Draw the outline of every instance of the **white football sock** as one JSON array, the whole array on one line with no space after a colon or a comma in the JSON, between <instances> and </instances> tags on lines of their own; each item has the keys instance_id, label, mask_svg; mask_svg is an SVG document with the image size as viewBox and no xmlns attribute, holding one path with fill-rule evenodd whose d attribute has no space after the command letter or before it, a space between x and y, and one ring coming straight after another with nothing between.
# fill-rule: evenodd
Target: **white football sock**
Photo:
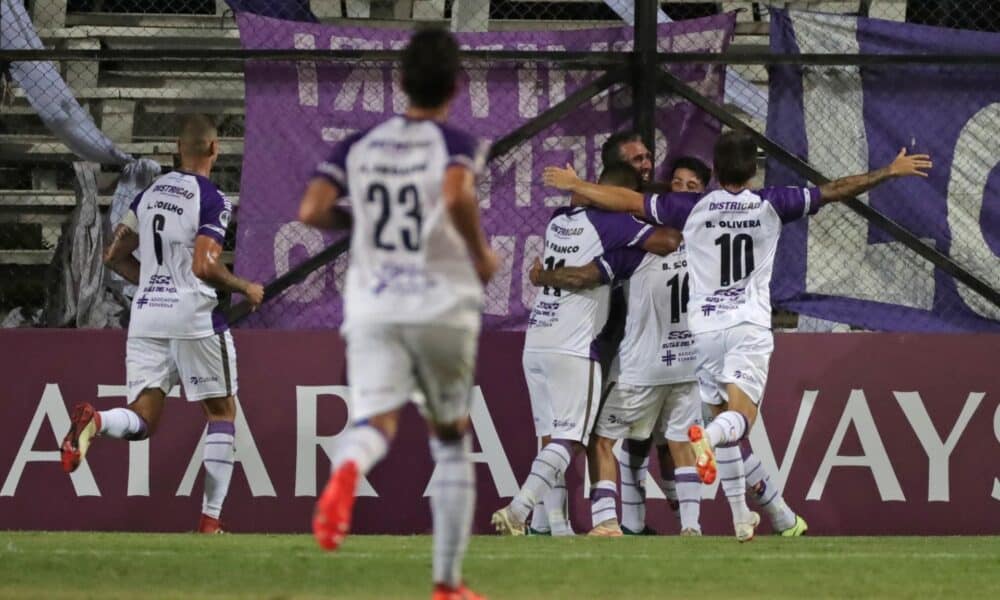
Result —
<instances>
[{"instance_id":1,"label":"white football sock","mask_svg":"<svg viewBox=\"0 0 1000 600\"><path fill-rule=\"evenodd\" d=\"M115 408L99 412L101 423L100 435L118 439L139 440L148 438L146 422L138 414L127 408Z\"/></svg>"},{"instance_id":2,"label":"white football sock","mask_svg":"<svg viewBox=\"0 0 1000 600\"><path fill-rule=\"evenodd\" d=\"M745 473L748 496L768 517L776 533L795 526L796 515L787 505L783 499L780 488L771 483L769 475L745 439L740 445L741 452Z\"/></svg>"},{"instance_id":3,"label":"white football sock","mask_svg":"<svg viewBox=\"0 0 1000 600\"><path fill-rule=\"evenodd\" d=\"M601 480L592 486L590 493L592 520L592 526L595 527L604 522L614 520L617 524L617 506L618 494L616 482L608 480Z\"/></svg>"},{"instance_id":4,"label":"white football sock","mask_svg":"<svg viewBox=\"0 0 1000 600\"><path fill-rule=\"evenodd\" d=\"M383 433L379 429L367 424L360 424L351 427L342 437L338 446L335 468L348 461L354 461L362 475L367 474L388 452L388 441Z\"/></svg>"},{"instance_id":5,"label":"white football sock","mask_svg":"<svg viewBox=\"0 0 1000 600\"><path fill-rule=\"evenodd\" d=\"M510 510L513 515L520 523L524 523L528 515L536 503L542 501L545 494L552 488L560 474L564 473L571 460L571 442L567 440L553 440L542 449L532 464L531 471L523 485L510 503ZM550 525L552 520L550 516Z\"/></svg>"},{"instance_id":6,"label":"white football sock","mask_svg":"<svg viewBox=\"0 0 1000 600\"><path fill-rule=\"evenodd\" d=\"M692 529L700 532L700 511L701 489L702 484L695 467L676 467L674 471L678 498L681 529Z\"/></svg>"},{"instance_id":7,"label":"white football sock","mask_svg":"<svg viewBox=\"0 0 1000 600\"><path fill-rule=\"evenodd\" d=\"M571 536L575 535L568 518L567 511L567 489L565 479L565 471L559 473L554 484L547 493L543 496L543 500L551 533L553 537Z\"/></svg>"},{"instance_id":8,"label":"white football sock","mask_svg":"<svg viewBox=\"0 0 1000 600\"><path fill-rule=\"evenodd\" d=\"M446 441L431 439L432 454L437 466L431 492L431 504L433 519L433 573L435 582L457 587L462 583L461 569L463 559L468 545L475 505L476 494L474 468L469 456L472 440L467 436L460 440Z\"/></svg>"},{"instance_id":9,"label":"white football sock","mask_svg":"<svg viewBox=\"0 0 1000 600\"><path fill-rule=\"evenodd\" d=\"M723 490L731 507L734 523L745 523L750 521L750 512L746 502L746 493L745 476L743 468L743 463L738 444L725 444L716 447L716 457L718 473Z\"/></svg>"},{"instance_id":10,"label":"white football sock","mask_svg":"<svg viewBox=\"0 0 1000 600\"><path fill-rule=\"evenodd\" d=\"M206 515L218 519L231 481L234 463L234 440L235 428L233 422L225 421L211 421L208 425L203 457L203 462L205 473L204 495L202 512Z\"/></svg>"},{"instance_id":11,"label":"white football sock","mask_svg":"<svg viewBox=\"0 0 1000 600\"><path fill-rule=\"evenodd\" d=\"M646 498L646 479L648 471L649 453L651 443L631 440L626 439L615 453L620 466L622 513L622 526L634 532L640 532L645 528Z\"/></svg>"},{"instance_id":12,"label":"white football sock","mask_svg":"<svg viewBox=\"0 0 1000 600\"><path fill-rule=\"evenodd\" d=\"M747 419L740 413L731 410L720 413L704 430L712 447L716 447L722 444L733 444L742 439L747 430Z\"/></svg>"},{"instance_id":13,"label":"white football sock","mask_svg":"<svg viewBox=\"0 0 1000 600\"><path fill-rule=\"evenodd\" d=\"M549 518L545 506L544 500L536 504L532 511L530 523L530 527L533 531L541 533L550 532Z\"/></svg>"}]
</instances>

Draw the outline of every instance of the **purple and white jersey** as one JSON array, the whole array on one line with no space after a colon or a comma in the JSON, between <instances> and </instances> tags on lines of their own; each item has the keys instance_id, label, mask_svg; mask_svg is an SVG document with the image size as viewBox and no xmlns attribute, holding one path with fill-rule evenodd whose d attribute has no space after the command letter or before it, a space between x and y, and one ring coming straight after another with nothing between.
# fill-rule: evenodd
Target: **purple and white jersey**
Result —
<instances>
[{"instance_id":1,"label":"purple and white jersey","mask_svg":"<svg viewBox=\"0 0 1000 600\"><path fill-rule=\"evenodd\" d=\"M722 189L706 194L692 206L687 199L670 198L676 194L649 197L646 201L647 216L655 222L682 229L688 254L690 278L689 323L694 334L726 329L742 323L751 323L770 329L771 321L770 284L778 241L782 225L815 213L821 206L819 188L774 187L756 191L745 190L737 195Z\"/></svg>"},{"instance_id":2,"label":"purple and white jersey","mask_svg":"<svg viewBox=\"0 0 1000 600\"><path fill-rule=\"evenodd\" d=\"M624 334L618 350L620 374L618 379L621 383L638 386L652 386L694 381L696 361L693 336L688 325L687 311L689 294L689 277L685 244L681 245L676 251L664 257L632 249L615 250L594 263L601 269L603 283L626 279L626 295L628 307ZM605 270L604 265L610 265L614 272Z\"/></svg>"},{"instance_id":3,"label":"purple and white jersey","mask_svg":"<svg viewBox=\"0 0 1000 600\"><path fill-rule=\"evenodd\" d=\"M605 285L594 289L575 291L544 287L537 296L529 320L524 352L551 352L597 359L596 349L592 347L607 320L610 300L610 288ZM575 267L586 265L603 254L619 248L638 247L653 233L653 227L628 215L580 207L565 207L556 210L547 227L543 263L546 269L568 266ZM603 265L606 272L614 269L611 265Z\"/></svg>"},{"instance_id":4,"label":"purple and white jersey","mask_svg":"<svg viewBox=\"0 0 1000 600\"><path fill-rule=\"evenodd\" d=\"M478 173L485 162L485 146L464 132L430 120L416 120L396 115L374 128L355 134L337 145L328 160L318 165L315 176L325 178L350 199L354 217L349 266L346 278L344 329L361 322L398 323L437 323L460 327L479 328L484 290L474 269L465 244L447 212L442 197L444 175L449 166L460 165Z\"/></svg>"},{"instance_id":5,"label":"purple and white jersey","mask_svg":"<svg viewBox=\"0 0 1000 600\"><path fill-rule=\"evenodd\" d=\"M203 176L175 170L158 178L134 199L129 210L134 214L139 238L138 257L140 268L138 288L133 300L129 328L129 337L192 339L207 337L229 329L219 309L216 290L195 276L192 270L195 240L200 235L206 235L222 244L232 213L232 206L211 181Z\"/></svg>"}]
</instances>

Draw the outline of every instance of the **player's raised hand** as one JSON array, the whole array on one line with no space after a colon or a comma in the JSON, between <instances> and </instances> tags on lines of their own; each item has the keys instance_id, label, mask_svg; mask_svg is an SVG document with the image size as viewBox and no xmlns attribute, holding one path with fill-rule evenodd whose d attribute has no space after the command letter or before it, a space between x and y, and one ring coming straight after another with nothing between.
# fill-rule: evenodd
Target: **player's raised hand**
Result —
<instances>
[{"instance_id":1,"label":"player's raised hand","mask_svg":"<svg viewBox=\"0 0 1000 600\"><path fill-rule=\"evenodd\" d=\"M572 166L567 164L565 168L555 167L545 167L543 174L543 181L546 186L553 187L562 190L572 190L573 186L580 180Z\"/></svg>"},{"instance_id":2,"label":"player's raised hand","mask_svg":"<svg viewBox=\"0 0 1000 600\"><path fill-rule=\"evenodd\" d=\"M929 177L926 171L933 167L930 156L926 154L919 154L907 155L905 146L900 151L888 168L891 176L896 177L912 176Z\"/></svg>"},{"instance_id":3,"label":"player's raised hand","mask_svg":"<svg viewBox=\"0 0 1000 600\"><path fill-rule=\"evenodd\" d=\"M497 255L491 248L486 247L481 256L473 261L474 267L481 282L484 286L491 280L493 276L499 268L499 260Z\"/></svg>"},{"instance_id":4,"label":"player's raised hand","mask_svg":"<svg viewBox=\"0 0 1000 600\"><path fill-rule=\"evenodd\" d=\"M529 279L531 283L535 286L541 286L541 283L539 282L539 278L543 270L543 265L539 257L535 257L534 261L532 265L529 270Z\"/></svg>"},{"instance_id":5,"label":"player's raised hand","mask_svg":"<svg viewBox=\"0 0 1000 600\"><path fill-rule=\"evenodd\" d=\"M254 311L260 306L264 298L264 289L262 285L256 282L252 282L248 284L243 292L251 306L251 310Z\"/></svg>"}]
</instances>

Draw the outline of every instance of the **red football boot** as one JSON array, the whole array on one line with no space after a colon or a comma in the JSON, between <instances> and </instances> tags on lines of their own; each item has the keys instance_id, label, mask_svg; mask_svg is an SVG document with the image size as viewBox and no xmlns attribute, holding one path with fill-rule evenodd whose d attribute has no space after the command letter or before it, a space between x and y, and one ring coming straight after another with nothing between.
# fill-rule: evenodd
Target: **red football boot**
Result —
<instances>
[{"instance_id":1,"label":"red football boot","mask_svg":"<svg viewBox=\"0 0 1000 600\"><path fill-rule=\"evenodd\" d=\"M101 426L100 414L88 403L82 403L75 406L71 418L71 425L61 445L61 462L65 473L71 473L75 471L84 458L94 437L99 433Z\"/></svg>"},{"instance_id":2,"label":"red football boot","mask_svg":"<svg viewBox=\"0 0 1000 600\"><path fill-rule=\"evenodd\" d=\"M432 600L488 600L485 596L475 593L463 584L456 588L442 584L436 584L432 596Z\"/></svg>"},{"instance_id":3,"label":"red football boot","mask_svg":"<svg viewBox=\"0 0 1000 600\"><path fill-rule=\"evenodd\" d=\"M199 522L198 533L203 534L220 534L225 533L222 526L221 521L217 518L202 514Z\"/></svg>"},{"instance_id":4,"label":"red football boot","mask_svg":"<svg viewBox=\"0 0 1000 600\"><path fill-rule=\"evenodd\" d=\"M696 457L696 469L702 482L706 484L712 484L715 480L717 476L717 465L713 450L702 427L698 425L694 425L689 428L688 437Z\"/></svg>"},{"instance_id":5,"label":"red football boot","mask_svg":"<svg viewBox=\"0 0 1000 600\"><path fill-rule=\"evenodd\" d=\"M314 537L321 548L332 551L338 548L349 532L357 482L359 475L356 463L348 460L333 472L323 492L317 502L313 520Z\"/></svg>"}]
</instances>

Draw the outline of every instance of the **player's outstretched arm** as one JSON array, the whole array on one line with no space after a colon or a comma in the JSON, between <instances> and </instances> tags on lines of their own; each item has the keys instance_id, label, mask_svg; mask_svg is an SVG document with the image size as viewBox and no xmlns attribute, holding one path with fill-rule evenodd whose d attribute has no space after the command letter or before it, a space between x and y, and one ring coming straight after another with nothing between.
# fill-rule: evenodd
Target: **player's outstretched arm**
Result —
<instances>
[{"instance_id":1,"label":"player's outstretched arm","mask_svg":"<svg viewBox=\"0 0 1000 600\"><path fill-rule=\"evenodd\" d=\"M820 186L821 202L825 203L842 201L855 197L868 191L888 180L900 177L911 176L928 177L927 170L933 167L930 156L925 154L907 155L904 147L892 162L886 167L861 175L850 176L841 178Z\"/></svg>"},{"instance_id":2,"label":"player's outstretched arm","mask_svg":"<svg viewBox=\"0 0 1000 600\"><path fill-rule=\"evenodd\" d=\"M529 272L529 278L532 284L538 287L551 287L576 291L595 288L602 285L601 274L597 266L592 262L580 267L560 267L550 270L545 270L537 256Z\"/></svg>"},{"instance_id":3,"label":"player's outstretched arm","mask_svg":"<svg viewBox=\"0 0 1000 600\"><path fill-rule=\"evenodd\" d=\"M648 252L661 256L664 256L677 250L681 243L683 238L681 232L675 229L667 227L656 227L653 232L643 243L641 247Z\"/></svg>"},{"instance_id":4,"label":"player's outstretched arm","mask_svg":"<svg viewBox=\"0 0 1000 600\"><path fill-rule=\"evenodd\" d=\"M475 190L475 178L473 173L468 167L461 165L451 165L445 172L442 192L444 205L452 221L465 243L479 278L484 285L491 279L499 264L498 259L487 241L480 223L479 208Z\"/></svg>"},{"instance_id":5,"label":"player's outstretched arm","mask_svg":"<svg viewBox=\"0 0 1000 600\"><path fill-rule=\"evenodd\" d=\"M230 292L238 292L244 294L254 310L262 303L264 294L263 286L258 283L248 281L233 274L221 260L222 248L218 241L208 235L200 235L196 237L192 270L195 276L217 289Z\"/></svg>"},{"instance_id":6,"label":"player's outstretched arm","mask_svg":"<svg viewBox=\"0 0 1000 600\"><path fill-rule=\"evenodd\" d=\"M565 168L553 167L546 167L543 174L543 182L548 186L578 194L587 200L587 205L609 211L629 213L640 218L644 218L644 198L642 194L623 187L610 186L591 183L580 179L572 168L568 164Z\"/></svg>"},{"instance_id":7,"label":"player's outstretched arm","mask_svg":"<svg viewBox=\"0 0 1000 600\"><path fill-rule=\"evenodd\" d=\"M126 221L136 222L135 214L129 211L122 223L118 224L114 232L112 242L104 249L103 258L104 265L131 283L138 285L140 272L140 264L133 254L139 244L139 238L134 228L129 225Z\"/></svg>"},{"instance_id":8,"label":"player's outstretched arm","mask_svg":"<svg viewBox=\"0 0 1000 600\"><path fill-rule=\"evenodd\" d=\"M311 180L301 200L299 214L299 222L321 229L329 230L338 229L350 229L353 223L353 218L349 213L337 207L336 203L340 195L339 189L331 183L325 179L318 177Z\"/></svg>"}]
</instances>

